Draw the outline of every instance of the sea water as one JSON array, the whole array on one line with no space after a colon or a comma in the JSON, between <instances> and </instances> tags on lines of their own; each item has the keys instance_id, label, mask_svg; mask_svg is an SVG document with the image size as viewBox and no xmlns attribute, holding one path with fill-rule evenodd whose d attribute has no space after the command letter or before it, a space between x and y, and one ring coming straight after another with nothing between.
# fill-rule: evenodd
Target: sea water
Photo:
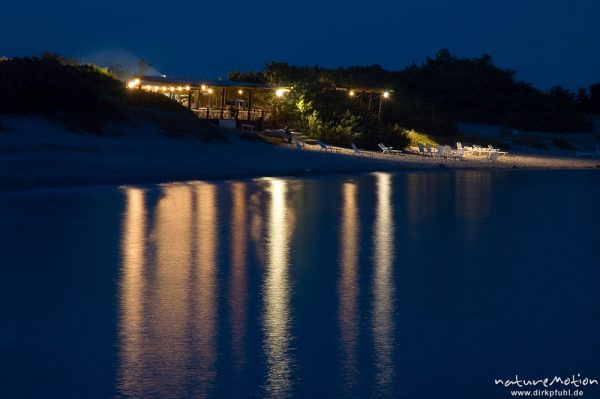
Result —
<instances>
[{"instance_id":1,"label":"sea water","mask_svg":"<svg viewBox=\"0 0 600 399\"><path fill-rule=\"evenodd\" d=\"M204 181L151 185L22 191L0 193L0 268L1 324L0 397L121 398L291 398L509 398L511 389L496 381L577 376L600 379L600 173L594 171L442 171L327 176L315 178L268 178L224 182ZM600 393L598 385L580 388L591 397Z\"/></svg>"}]
</instances>

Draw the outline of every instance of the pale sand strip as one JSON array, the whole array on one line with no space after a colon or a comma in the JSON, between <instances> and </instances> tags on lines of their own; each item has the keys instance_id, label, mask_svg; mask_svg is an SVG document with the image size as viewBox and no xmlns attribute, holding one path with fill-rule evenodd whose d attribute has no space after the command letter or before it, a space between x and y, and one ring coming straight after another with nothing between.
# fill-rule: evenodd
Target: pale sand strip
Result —
<instances>
[{"instance_id":1,"label":"pale sand strip","mask_svg":"<svg viewBox=\"0 0 600 399\"><path fill-rule=\"evenodd\" d=\"M342 149L338 155L318 151L318 146L307 146L301 151L288 144L273 145L240 140L235 132L228 135L228 143L207 144L195 138L170 138L147 129L121 131L108 137L70 133L46 123L28 121L14 124L5 123L6 128L0 132L0 191L24 188L156 182L180 180L225 179L265 176L308 175L332 173L348 173L446 168L451 169L599 169L600 159L558 156L518 155L501 156L497 162L488 161L481 157L468 157L462 161L413 155L388 156L373 152L371 157L354 155L350 149Z\"/></svg>"}]
</instances>

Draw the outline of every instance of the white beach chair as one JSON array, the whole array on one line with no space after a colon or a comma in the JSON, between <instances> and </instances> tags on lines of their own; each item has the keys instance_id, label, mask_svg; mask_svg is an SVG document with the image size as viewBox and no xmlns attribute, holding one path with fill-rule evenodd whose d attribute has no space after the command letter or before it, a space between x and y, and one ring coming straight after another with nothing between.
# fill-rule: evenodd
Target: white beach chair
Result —
<instances>
[{"instance_id":1,"label":"white beach chair","mask_svg":"<svg viewBox=\"0 0 600 399\"><path fill-rule=\"evenodd\" d=\"M451 156L452 156L452 147L451 149L450 145L445 145L444 148L445 148L445 152L446 158L447 158Z\"/></svg>"},{"instance_id":2,"label":"white beach chair","mask_svg":"<svg viewBox=\"0 0 600 399\"><path fill-rule=\"evenodd\" d=\"M498 152L500 156L501 155L507 155L507 152L503 151L500 151L500 149L495 148L490 144L488 144L488 151L493 152Z\"/></svg>"},{"instance_id":3,"label":"white beach chair","mask_svg":"<svg viewBox=\"0 0 600 399\"><path fill-rule=\"evenodd\" d=\"M353 152L356 155L367 155L367 152L363 149L357 147L353 141L351 144L351 145Z\"/></svg>"},{"instance_id":4,"label":"white beach chair","mask_svg":"<svg viewBox=\"0 0 600 399\"><path fill-rule=\"evenodd\" d=\"M488 161L489 160L493 162L495 162L497 161L500 154L498 151L494 151L496 152L491 152L488 157Z\"/></svg>"},{"instance_id":5,"label":"white beach chair","mask_svg":"<svg viewBox=\"0 0 600 399\"><path fill-rule=\"evenodd\" d=\"M475 155L487 155L487 152L488 154L487 148L483 148L483 147L479 145L473 144L472 147L472 153L473 151Z\"/></svg>"},{"instance_id":6,"label":"white beach chair","mask_svg":"<svg viewBox=\"0 0 600 399\"><path fill-rule=\"evenodd\" d=\"M472 151L473 149L473 147L463 146L461 142L457 142L457 150L463 150L463 155L465 155L467 153Z\"/></svg>"},{"instance_id":7,"label":"white beach chair","mask_svg":"<svg viewBox=\"0 0 600 399\"><path fill-rule=\"evenodd\" d=\"M333 147L322 142L323 141L318 140L317 143L320 147L320 150L318 151L322 151L324 150L326 152L333 152Z\"/></svg>"},{"instance_id":8,"label":"white beach chair","mask_svg":"<svg viewBox=\"0 0 600 399\"><path fill-rule=\"evenodd\" d=\"M432 158L434 155L434 154L430 144L428 142L425 147L426 147L426 151L427 155L431 156Z\"/></svg>"},{"instance_id":9,"label":"white beach chair","mask_svg":"<svg viewBox=\"0 0 600 399\"><path fill-rule=\"evenodd\" d=\"M441 157L446 157L446 147L438 144L437 147L437 151L436 156Z\"/></svg>"},{"instance_id":10,"label":"white beach chair","mask_svg":"<svg viewBox=\"0 0 600 399\"><path fill-rule=\"evenodd\" d=\"M464 148L460 148L453 152L452 155L454 159L458 159L463 160L464 158L465 153L465 149Z\"/></svg>"},{"instance_id":11,"label":"white beach chair","mask_svg":"<svg viewBox=\"0 0 600 399\"><path fill-rule=\"evenodd\" d=\"M392 155L397 155L401 153L403 152L399 150L394 150L393 147L386 147L383 143L379 143L378 145L382 151L383 154Z\"/></svg>"}]
</instances>

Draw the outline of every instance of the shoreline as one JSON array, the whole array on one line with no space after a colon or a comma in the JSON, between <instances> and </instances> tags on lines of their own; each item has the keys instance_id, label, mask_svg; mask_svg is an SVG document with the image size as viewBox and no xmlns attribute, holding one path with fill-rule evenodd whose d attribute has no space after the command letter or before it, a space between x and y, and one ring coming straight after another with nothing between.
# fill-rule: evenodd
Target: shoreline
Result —
<instances>
[{"instance_id":1,"label":"shoreline","mask_svg":"<svg viewBox=\"0 0 600 399\"><path fill-rule=\"evenodd\" d=\"M301 151L288 144L272 144L242 140L236 132L227 133L228 142L206 143L195 137L170 137L146 127L137 129L120 127L110 134L102 136L69 132L63 128L44 121L29 119L3 121L7 128L0 132L0 193L37 189L68 188L87 186L141 185L200 180L227 180L266 177L294 177L339 174L432 170L600 170L600 159L570 156L551 152L547 155L515 153L500 157L497 163L469 156L464 160L455 160L411 154L390 156L372 152L371 157L354 155L350 149L342 149L340 154L319 152L317 146L308 145Z\"/></svg>"}]
</instances>

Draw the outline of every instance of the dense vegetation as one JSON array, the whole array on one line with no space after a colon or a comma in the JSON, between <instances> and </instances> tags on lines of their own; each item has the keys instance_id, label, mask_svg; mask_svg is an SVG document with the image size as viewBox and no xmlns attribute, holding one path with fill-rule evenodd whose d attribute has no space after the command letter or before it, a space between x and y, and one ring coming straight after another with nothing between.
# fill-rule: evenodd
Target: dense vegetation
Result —
<instances>
[{"instance_id":1,"label":"dense vegetation","mask_svg":"<svg viewBox=\"0 0 600 399\"><path fill-rule=\"evenodd\" d=\"M35 114L59 121L71 129L99 133L110 123L133 123L151 121L171 134L202 133L207 129L188 109L160 94L126 89L125 85L106 71L93 65L81 65L55 55L45 54L41 57L17 58L0 60L0 114L24 115Z\"/></svg>"},{"instance_id":2,"label":"dense vegetation","mask_svg":"<svg viewBox=\"0 0 600 399\"><path fill-rule=\"evenodd\" d=\"M455 57L446 50L440 50L434 58L428 58L420 65L412 65L400 71L389 71L377 65L332 69L292 66L285 63L271 63L260 73L230 73L229 79L293 86L293 90L281 101L282 117L290 126L309 131L318 137L342 144L354 140L369 146L380 141L400 144L405 129L413 129L437 136L452 136L456 134L458 121L501 124L509 128L557 132L589 130L582 113L600 113L600 84L592 85L589 90L582 89L576 94L560 87L555 87L545 92L515 78L515 71L495 67L489 54L473 59ZM372 87L392 90L392 95L384 102L383 117L380 123L377 117L378 98L370 112L356 97L351 98L345 92L332 90L332 85L355 87Z\"/></svg>"}]
</instances>

